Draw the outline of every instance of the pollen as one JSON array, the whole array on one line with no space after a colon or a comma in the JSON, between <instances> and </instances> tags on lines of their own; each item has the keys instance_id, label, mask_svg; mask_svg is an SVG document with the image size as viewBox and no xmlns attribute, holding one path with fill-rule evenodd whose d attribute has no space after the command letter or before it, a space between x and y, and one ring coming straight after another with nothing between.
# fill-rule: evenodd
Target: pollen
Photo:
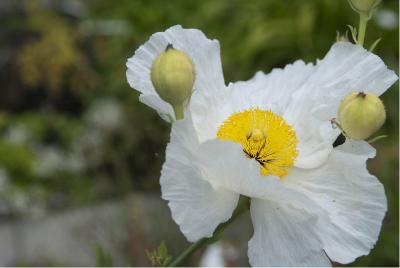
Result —
<instances>
[{"instance_id":1,"label":"pollen","mask_svg":"<svg viewBox=\"0 0 400 268\"><path fill-rule=\"evenodd\" d=\"M256 160L260 165L260 173L265 176L274 175L281 178L287 175L289 168L293 166L295 160L298 154L297 149L297 140L296 133L289 124L287 124L283 118L269 110L254 109L251 109L232 114L229 118L225 120L219 128L217 138L221 140L236 142L242 145L244 154L247 158Z\"/></svg>"}]
</instances>

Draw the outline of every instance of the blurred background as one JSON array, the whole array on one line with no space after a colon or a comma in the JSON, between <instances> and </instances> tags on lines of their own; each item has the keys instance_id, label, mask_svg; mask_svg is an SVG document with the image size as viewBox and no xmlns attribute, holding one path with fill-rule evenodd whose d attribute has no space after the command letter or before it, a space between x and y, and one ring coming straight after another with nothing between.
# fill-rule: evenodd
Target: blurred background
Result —
<instances>
[{"instance_id":1,"label":"blurred background","mask_svg":"<svg viewBox=\"0 0 400 268\"><path fill-rule=\"evenodd\" d=\"M344 35L348 24L358 26L358 16L345 1L319 0L255 0L251 1L235 0L122 0L118 1L100 0L1 0L0 5L0 212L0 266L91 266L110 263L121 266L151 266L145 250L153 250L164 239L171 255L176 255L188 244L171 217L165 201L160 198L159 174L169 136L170 125L165 122L152 110L138 101L138 93L129 87L125 75L127 58L155 32L162 31L175 24L201 29L207 36L220 40L225 82L250 79L257 70L268 72L275 67L281 67L299 58L313 62L323 57L336 39L337 31ZM399 95L397 82L383 97L389 118L379 134L388 134L388 138L376 142L377 157L368 163L370 172L377 176L384 184L388 200L388 209L379 240L369 256L360 257L352 266L399 266L399 254L398 105ZM185 265L248 265L246 256L247 242L253 233L248 214L229 228L220 243L196 253ZM382 40L375 51L398 75L399 48L398 9L399 2L395 0L384 0L368 25L366 41L367 46L381 36Z\"/></svg>"}]
</instances>

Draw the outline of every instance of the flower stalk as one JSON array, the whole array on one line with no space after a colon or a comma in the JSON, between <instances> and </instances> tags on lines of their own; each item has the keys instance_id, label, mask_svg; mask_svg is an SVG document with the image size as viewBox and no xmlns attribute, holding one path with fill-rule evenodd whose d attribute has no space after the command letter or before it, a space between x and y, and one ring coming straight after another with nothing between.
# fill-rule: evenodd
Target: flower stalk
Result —
<instances>
[{"instance_id":1,"label":"flower stalk","mask_svg":"<svg viewBox=\"0 0 400 268\"><path fill-rule=\"evenodd\" d=\"M362 46L364 45L366 31L367 25L369 18L368 14L364 13L360 13L359 29L357 39L357 44L358 44Z\"/></svg>"},{"instance_id":2,"label":"flower stalk","mask_svg":"<svg viewBox=\"0 0 400 268\"><path fill-rule=\"evenodd\" d=\"M350 28L353 40L356 44L363 46L364 44L367 24L377 6L380 4L381 0L348 0L349 3L353 10L358 13L360 18L358 32L356 28L352 26L347 26ZM371 46L369 50L372 51L380 40L381 39L377 39Z\"/></svg>"},{"instance_id":3,"label":"flower stalk","mask_svg":"<svg viewBox=\"0 0 400 268\"><path fill-rule=\"evenodd\" d=\"M212 237L208 238L203 238L194 243L187 248L177 257L166 266L170 267L177 267L197 250L207 244L212 244L220 239L225 229L245 212L249 209L250 202L249 198L244 196L240 196L237 206L233 213L231 218L227 221L219 225L214 232Z\"/></svg>"},{"instance_id":4,"label":"flower stalk","mask_svg":"<svg viewBox=\"0 0 400 268\"><path fill-rule=\"evenodd\" d=\"M173 108L175 115L176 120L180 120L184 118L184 105L182 104L177 104L173 106Z\"/></svg>"}]
</instances>

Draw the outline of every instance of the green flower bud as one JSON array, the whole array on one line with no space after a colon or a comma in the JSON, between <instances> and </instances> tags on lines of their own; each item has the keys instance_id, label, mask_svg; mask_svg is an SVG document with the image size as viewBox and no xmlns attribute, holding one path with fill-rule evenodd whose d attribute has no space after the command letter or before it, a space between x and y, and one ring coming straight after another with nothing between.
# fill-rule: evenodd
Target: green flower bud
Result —
<instances>
[{"instance_id":1,"label":"green flower bud","mask_svg":"<svg viewBox=\"0 0 400 268\"><path fill-rule=\"evenodd\" d=\"M380 4L381 0L348 0L348 1L353 9L354 10L359 13L369 14L367 15L370 16L373 10Z\"/></svg>"},{"instance_id":2,"label":"green flower bud","mask_svg":"<svg viewBox=\"0 0 400 268\"><path fill-rule=\"evenodd\" d=\"M164 52L161 53L154 61L151 68L151 80L154 87L159 96L165 101L169 103L173 106L175 114L177 120L183 118L184 114L184 106L187 100L191 95L193 86L195 79L195 69L191 60L184 52L174 49L170 43Z\"/></svg>"},{"instance_id":3,"label":"green flower bud","mask_svg":"<svg viewBox=\"0 0 400 268\"><path fill-rule=\"evenodd\" d=\"M346 96L342 101L339 108L339 121L342 129L348 137L357 140L362 140L367 138L380 129L384 122L385 122L386 116L385 108L382 101L375 95L371 93L355 92Z\"/></svg>"}]
</instances>

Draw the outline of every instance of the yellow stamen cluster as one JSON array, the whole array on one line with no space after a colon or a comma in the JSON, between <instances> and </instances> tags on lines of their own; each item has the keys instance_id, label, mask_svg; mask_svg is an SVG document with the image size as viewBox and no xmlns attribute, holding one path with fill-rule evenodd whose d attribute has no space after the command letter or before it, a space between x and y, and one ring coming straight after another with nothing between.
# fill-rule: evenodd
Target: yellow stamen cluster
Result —
<instances>
[{"instance_id":1,"label":"yellow stamen cluster","mask_svg":"<svg viewBox=\"0 0 400 268\"><path fill-rule=\"evenodd\" d=\"M260 165L261 174L266 176L271 175L275 175L281 177L285 176L288 172L287 170L293 165L297 155L297 141L296 134L292 127L286 123L282 117L269 110L254 109L250 109L242 112L235 113L223 122L218 131L217 138L221 140L231 141L239 143L243 146L243 151L248 158L256 160Z\"/></svg>"}]
</instances>

